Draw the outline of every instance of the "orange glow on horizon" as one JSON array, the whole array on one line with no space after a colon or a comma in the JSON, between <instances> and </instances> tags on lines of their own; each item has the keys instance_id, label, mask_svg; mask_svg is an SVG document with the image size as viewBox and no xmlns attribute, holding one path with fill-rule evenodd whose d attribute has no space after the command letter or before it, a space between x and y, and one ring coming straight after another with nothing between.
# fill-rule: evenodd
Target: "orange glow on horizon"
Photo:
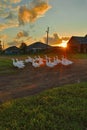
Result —
<instances>
[{"instance_id":1,"label":"orange glow on horizon","mask_svg":"<svg viewBox=\"0 0 87 130\"><path fill-rule=\"evenodd\" d=\"M62 40L62 43L57 45L60 47L62 47L66 48L67 46L67 42L69 41Z\"/></svg>"}]
</instances>

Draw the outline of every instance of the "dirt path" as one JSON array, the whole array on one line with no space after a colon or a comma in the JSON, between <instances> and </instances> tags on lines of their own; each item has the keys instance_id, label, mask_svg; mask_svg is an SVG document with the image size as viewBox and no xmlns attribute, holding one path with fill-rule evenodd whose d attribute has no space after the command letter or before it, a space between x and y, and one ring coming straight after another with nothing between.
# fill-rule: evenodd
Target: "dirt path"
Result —
<instances>
[{"instance_id":1,"label":"dirt path","mask_svg":"<svg viewBox=\"0 0 87 130\"><path fill-rule=\"evenodd\" d=\"M58 87L65 84L74 83L78 83L83 81L87 81L87 61L86 59L84 60L74 60L74 64L73 64L70 66L65 66L59 65L53 68L49 68L45 66L43 67L38 68L34 68L30 65L32 64L27 64L26 67L17 74L7 75L0 75L0 103L1 103L14 98L24 97L26 96L35 94L42 91L43 90L54 87Z\"/></svg>"}]
</instances>

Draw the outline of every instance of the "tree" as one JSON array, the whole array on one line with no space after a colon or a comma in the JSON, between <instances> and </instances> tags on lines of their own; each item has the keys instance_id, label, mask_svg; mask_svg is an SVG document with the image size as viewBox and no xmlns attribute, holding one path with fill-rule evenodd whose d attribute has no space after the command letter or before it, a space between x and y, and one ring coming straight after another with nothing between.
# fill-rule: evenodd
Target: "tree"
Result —
<instances>
[{"instance_id":1,"label":"tree","mask_svg":"<svg viewBox=\"0 0 87 130\"><path fill-rule=\"evenodd\" d=\"M22 42L20 46L20 50L22 54L26 54L26 51L27 47L26 43Z\"/></svg>"},{"instance_id":2,"label":"tree","mask_svg":"<svg viewBox=\"0 0 87 130\"><path fill-rule=\"evenodd\" d=\"M0 54L1 54L3 50L2 45L0 40Z\"/></svg>"}]
</instances>

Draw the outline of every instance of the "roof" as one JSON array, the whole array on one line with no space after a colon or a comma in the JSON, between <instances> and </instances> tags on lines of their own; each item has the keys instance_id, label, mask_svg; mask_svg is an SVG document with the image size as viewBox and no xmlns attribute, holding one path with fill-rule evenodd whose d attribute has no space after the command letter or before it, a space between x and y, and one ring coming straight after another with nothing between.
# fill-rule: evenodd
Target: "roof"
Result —
<instances>
[{"instance_id":1,"label":"roof","mask_svg":"<svg viewBox=\"0 0 87 130\"><path fill-rule=\"evenodd\" d=\"M8 47L8 48L4 50L6 51L15 50L19 51L19 48L15 46L10 46L12 47Z\"/></svg>"},{"instance_id":2,"label":"roof","mask_svg":"<svg viewBox=\"0 0 87 130\"><path fill-rule=\"evenodd\" d=\"M72 39L75 39L78 43L83 44L87 44L87 34L85 37L73 36L72 35Z\"/></svg>"},{"instance_id":3,"label":"roof","mask_svg":"<svg viewBox=\"0 0 87 130\"><path fill-rule=\"evenodd\" d=\"M50 48L51 46L48 45L40 42L36 42L32 44L27 47L29 49L36 49L34 48L39 49L41 49L39 48L44 49L48 47Z\"/></svg>"}]
</instances>

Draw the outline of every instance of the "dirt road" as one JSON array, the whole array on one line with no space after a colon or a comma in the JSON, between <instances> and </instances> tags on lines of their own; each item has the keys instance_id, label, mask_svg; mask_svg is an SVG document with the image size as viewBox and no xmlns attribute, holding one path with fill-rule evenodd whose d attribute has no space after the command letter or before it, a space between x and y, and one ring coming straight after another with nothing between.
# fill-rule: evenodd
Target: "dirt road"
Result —
<instances>
[{"instance_id":1,"label":"dirt road","mask_svg":"<svg viewBox=\"0 0 87 130\"><path fill-rule=\"evenodd\" d=\"M57 65L57 66L53 68L49 68L45 66L38 68L33 68L31 64L27 64L25 68L19 71L18 72L17 74L13 74L7 75L8 74L2 75L0 75L0 103L4 102L8 100L16 98L23 97L35 94L40 92L46 89L54 87L58 87L62 85L75 83L79 83L83 81L87 81L87 59L81 59L83 60L78 59L80 60L74 60L74 64L73 64L69 66ZM15 69L14 67L13 69Z\"/></svg>"}]
</instances>

